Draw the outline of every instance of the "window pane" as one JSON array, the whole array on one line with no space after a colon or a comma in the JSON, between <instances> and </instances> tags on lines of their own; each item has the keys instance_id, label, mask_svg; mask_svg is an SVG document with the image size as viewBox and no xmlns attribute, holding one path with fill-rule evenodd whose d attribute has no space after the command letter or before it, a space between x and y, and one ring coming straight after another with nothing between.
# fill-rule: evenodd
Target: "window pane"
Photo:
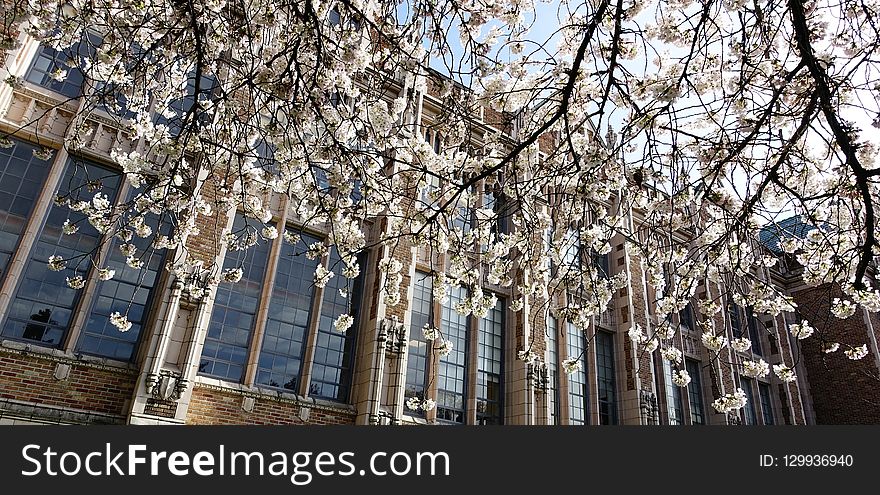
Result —
<instances>
[{"instance_id":1,"label":"window pane","mask_svg":"<svg viewBox=\"0 0 880 495\"><path fill-rule=\"evenodd\" d=\"M664 378L666 391L667 410L668 424L673 425L679 425L683 424L683 409L681 388L673 383L672 378L672 374L673 370L670 361L663 359Z\"/></svg>"},{"instance_id":2,"label":"window pane","mask_svg":"<svg viewBox=\"0 0 880 495\"><path fill-rule=\"evenodd\" d=\"M4 336L41 342L53 346L61 345L82 291L70 288L65 278L79 276L87 279L92 265L91 261L100 247L101 234L90 224L85 214L71 210L66 206L53 203L44 226L36 242L10 307L9 314L2 331ZM106 195L110 202L114 202L120 182L118 174L89 162L70 159L60 186L58 195L73 201L91 201L96 194ZM55 272L49 269L47 264L49 256L60 256L67 261L67 269ZM66 220L79 228L74 234L63 234L62 228Z\"/></svg>"},{"instance_id":3,"label":"window pane","mask_svg":"<svg viewBox=\"0 0 880 495\"><path fill-rule=\"evenodd\" d=\"M503 335L504 301L499 298L494 307L490 309L485 317L481 319L478 336L478 360L476 397L477 401L477 424L502 424L502 416L503 397L502 393L503 375Z\"/></svg>"},{"instance_id":4,"label":"window pane","mask_svg":"<svg viewBox=\"0 0 880 495\"><path fill-rule=\"evenodd\" d=\"M32 154L36 147L25 142L13 139L14 146L10 148L0 148L0 282L4 277L9 263L16 249L34 205L47 177L51 162L39 159Z\"/></svg>"},{"instance_id":5,"label":"window pane","mask_svg":"<svg viewBox=\"0 0 880 495\"><path fill-rule=\"evenodd\" d=\"M79 42L61 51L56 50L48 45L42 45L35 56L31 66L25 76L27 81L44 87L70 98L78 98L82 95L83 73L79 67L83 60L94 57L95 49L100 43L100 39L91 33ZM52 77L57 70L67 71L66 77L59 81Z\"/></svg>"},{"instance_id":6,"label":"window pane","mask_svg":"<svg viewBox=\"0 0 880 495\"><path fill-rule=\"evenodd\" d=\"M569 375L569 422L573 425L589 424L589 397L586 370L587 369L585 352L586 346L583 331L573 324L568 322L567 343L568 358L579 358L581 369Z\"/></svg>"},{"instance_id":7,"label":"window pane","mask_svg":"<svg viewBox=\"0 0 880 495\"><path fill-rule=\"evenodd\" d=\"M740 383L741 388L745 391L748 403L743 409L743 420L745 425L756 425L757 421L754 397L752 386L752 380L741 376Z\"/></svg>"},{"instance_id":8,"label":"window pane","mask_svg":"<svg viewBox=\"0 0 880 495\"><path fill-rule=\"evenodd\" d=\"M408 343L408 349L407 370L405 388L405 398L417 397L421 400L425 398L425 393L427 386L428 342L423 338L422 329L425 324L432 326L431 314L433 282L431 275L421 272L416 272L414 282L411 316L410 339ZM423 411L415 410L405 407L404 412L411 415L423 415Z\"/></svg>"},{"instance_id":9,"label":"window pane","mask_svg":"<svg viewBox=\"0 0 880 495\"><path fill-rule=\"evenodd\" d=\"M558 326L557 319L553 317L549 317L548 322L547 336L548 360L547 364L548 368L548 397L550 413L550 424L558 424L559 420L559 406L560 400L558 396L559 392L558 359L558 352L557 348L558 336Z\"/></svg>"},{"instance_id":10,"label":"window pane","mask_svg":"<svg viewBox=\"0 0 880 495\"><path fill-rule=\"evenodd\" d=\"M769 385L765 383L760 383L758 384L764 423L766 425L771 425L775 424L773 412L772 402Z\"/></svg>"},{"instance_id":11,"label":"window pane","mask_svg":"<svg viewBox=\"0 0 880 495\"><path fill-rule=\"evenodd\" d=\"M467 372L467 365L468 317L461 315L453 308L467 297L467 289L453 285L449 291L449 301L441 308L441 331L443 338L452 342L453 348L449 354L440 358L439 369L437 375L437 420L444 422L465 424L465 380Z\"/></svg>"},{"instance_id":12,"label":"window pane","mask_svg":"<svg viewBox=\"0 0 880 495\"><path fill-rule=\"evenodd\" d=\"M259 358L257 383L264 385L296 391L298 387L298 380L300 376L308 326L311 319L310 311L314 294L313 277L314 273L313 260L309 260L304 254L310 244L321 241L306 234L301 234L296 246L283 241L268 310L268 317Z\"/></svg>"},{"instance_id":13,"label":"window pane","mask_svg":"<svg viewBox=\"0 0 880 495\"><path fill-rule=\"evenodd\" d=\"M267 265L270 242L260 241L255 245L245 250L227 251L223 266L223 270L240 268L244 271L242 277L238 283L221 283L216 290L216 296L199 367L199 372L205 375L238 382L243 378L243 372L246 364L251 333L253 329ZM240 235L247 224L240 214L236 214L232 231ZM257 235L252 231L247 235Z\"/></svg>"},{"instance_id":14,"label":"window pane","mask_svg":"<svg viewBox=\"0 0 880 495\"><path fill-rule=\"evenodd\" d=\"M691 417L692 424L705 424L705 414L703 397L702 392L701 367L700 363L694 360L687 359L686 362L686 368L691 378L691 382L688 386L688 394L690 403Z\"/></svg>"},{"instance_id":15,"label":"window pane","mask_svg":"<svg viewBox=\"0 0 880 495\"><path fill-rule=\"evenodd\" d=\"M616 385L614 365L614 343L612 334L599 331L596 335L596 344L597 388L600 424L606 425L617 424L616 391Z\"/></svg>"}]
</instances>

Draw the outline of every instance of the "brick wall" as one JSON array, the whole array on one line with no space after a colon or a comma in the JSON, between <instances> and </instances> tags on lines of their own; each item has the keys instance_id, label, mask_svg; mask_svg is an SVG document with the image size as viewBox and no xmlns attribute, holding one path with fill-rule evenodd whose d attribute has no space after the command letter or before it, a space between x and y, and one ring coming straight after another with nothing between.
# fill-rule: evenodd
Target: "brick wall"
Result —
<instances>
[{"instance_id":1,"label":"brick wall","mask_svg":"<svg viewBox=\"0 0 880 495\"><path fill-rule=\"evenodd\" d=\"M121 417L127 414L127 405L132 395L136 379L134 370L79 362L72 360L61 360L47 356L0 348L0 399L9 399L60 408L67 408ZM57 363L71 364L71 369L66 380L57 380L54 375Z\"/></svg>"},{"instance_id":2,"label":"brick wall","mask_svg":"<svg viewBox=\"0 0 880 495\"><path fill-rule=\"evenodd\" d=\"M801 346L800 353L808 373L808 378L817 424L880 424L880 384L877 380L878 370L868 337L868 329L861 310L843 321L830 315L831 299L842 296L839 289L826 286L801 290L793 293L800 315L809 321L817 330L814 335L799 342ZM835 353L827 354L820 351L821 340L855 345L868 344L869 355L858 361L849 360L843 353L844 345ZM875 316L874 325L878 323Z\"/></svg>"},{"instance_id":3,"label":"brick wall","mask_svg":"<svg viewBox=\"0 0 880 495\"><path fill-rule=\"evenodd\" d=\"M275 425L307 424L314 425L345 424L355 424L355 412L346 410L318 407L311 407L308 417L305 421L300 418L300 405L291 400L279 400L273 397L265 396L255 398L253 409L250 413L242 409L243 394L232 391L224 391L197 385L193 391L186 420L186 424L209 425L232 425L236 424Z\"/></svg>"}]
</instances>

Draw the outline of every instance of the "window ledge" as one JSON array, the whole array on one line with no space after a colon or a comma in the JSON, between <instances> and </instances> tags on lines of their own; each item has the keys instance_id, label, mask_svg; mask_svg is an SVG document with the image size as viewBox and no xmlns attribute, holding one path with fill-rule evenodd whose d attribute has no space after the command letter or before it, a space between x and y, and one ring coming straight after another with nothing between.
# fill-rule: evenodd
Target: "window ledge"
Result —
<instances>
[{"instance_id":1,"label":"window ledge","mask_svg":"<svg viewBox=\"0 0 880 495\"><path fill-rule=\"evenodd\" d=\"M74 352L66 352L60 349L47 347L20 341L3 339L0 343L0 352L21 355L34 355L40 358L67 364L90 367L105 370L120 371L133 375L137 374L138 369L135 364L128 362Z\"/></svg>"},{"instance_id":2,"label":"window ledge","mask_svg":"<svg viewBox=\"0 0 880 495\"><path fill-rule=\"evenodd\" d=\"M260 399L266 399L306 407L356 414L356 408L349 404L311 397L304 397L294 393L257 386L250 387L243 384L200 375L197 375L194 381L196 387L216 390L222 392L231 392Z\"/></svg>"}]
</instances>

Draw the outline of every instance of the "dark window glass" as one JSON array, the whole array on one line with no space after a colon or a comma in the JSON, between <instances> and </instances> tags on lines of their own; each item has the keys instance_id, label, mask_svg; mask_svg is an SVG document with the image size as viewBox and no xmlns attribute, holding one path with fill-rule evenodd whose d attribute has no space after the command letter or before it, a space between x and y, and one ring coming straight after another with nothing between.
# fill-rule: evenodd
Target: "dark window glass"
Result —
<instances>
[{"instance_id":1,"label":"dark window glass","mask_svg":"<svg viewBox=\"0 0 880 495\"><path fill-rule=\"evenodd\" d=\"M101 235L89 222L84 214L70 210L67 206L53 204L26 266L15 296L10 304L9 315L3 327L3 335L14 338L36 341L53 346L61 345L65 334L73 320L73 312L83 291L70 288L65 278L79 276L87 280L92 266L91 258L96 255L100 245ZM91 201L97 193L105 195L112 204L115 200L120 182L118 174L88 162L70 159L59 189L59 196L67 197L72 201ZM56 272L49 269L47 264L49 256L60 256L67 261L67 269ZM66 220L78 227L78 231L69 235L61 231Z\"/></svg>"},{"instance_id":2,"label":"dark window glass","mask_svg":"<svg viewBox=\"0 0 880 495\"><path fill-rule=\"evenodd\" d=\"M452 341L453 346L452 351L446 356L440 358L437 380L437 420L445 422L465 424L465 383L467 372L468 317L460 315L454 308L468 296L465 288L454 286L449 289L449 300L441 309L441 331L444 339ZM437 344L441 343L438 338Z\"/></svg>"},{"instance_id":3,"label":"dark window glass","mask_svg":"<svg viewBox=\"0 0 880 495\"><path fill-rule=\"evenodd\" d=\"M490 309L485 317L480 320L478 339L477 394L477 424L502 424L502 414L503 396L502 392L503 374L503 335L504 301L499 299L494 307Z\"/></svg>"},{"instance_id":4,"label":"dark window glass","mask_svg":"<svg viewBox=\"0 0 880 495\"><path fill-rule=\"evenodd\" d=\"M80 66L83 60L94 57L96 47L100 44L100 38L92 34L87 34L78 43L59 51L47 45L41 45L25 77L27 81L44 87L70 98L79 98L82 94L82 88L84 80L84 76ZM66 77L62 81L55 80L53 76L57 70L67 71Z\"/></svg>"},{"instance_id":5,"label":"dark window glass","mask_svg":"<svg viewBox=\"0 0 880 495\"><path fill-rule=\"evenodd\" d=\"M576 268L580 266L580 249L581 249L578 229L569 228L566 233L562 247L564 250L562 257L562 262L569 267Z\"/></svg>"},{"instance_id":6,"label":"dark window glass","mask_svg":"<svg viewBox=\"0 0 880 495\"><path fill-rule=\"evenodd\" d=\"M353 283L341 275L344 266L334 246L329 257L329 267L335 274L326 285L323 293L313 365L309 390L309 395L334 400L345 401L348 397L353 367L353 348L359 320L359 301L362 289L364 269ZM354 322L345 334L336 330L334 323L337 317L346 313L354 317ZM340 292L350 290L345 296ZM359 264L364 267L363 258Z\"/></svg>"},{"instance_id":7,"label":"dark window glass","mask_svg":"<svg viewBox=\"0 0 880 495\"><path fill-rule=\"evenodd\" d=\"M741 323L740 306L735 303L730 302L728 309L730 316L732 332L735 338L739 338L743 336L743 331Z\"/></svg>"},{"instance_id":8,"label":"dark window glass","mask_svg":"<svg viewBox=\"0 0 880 495\"><path fill-rule=\"evenodd\" d=\"M760 332L757 318L754 314L752 308L748 308L747 313L749 336L751 343L751 348L754 353L758 355L762 355L762 348L760 338Z\"/></svg>"},{"instance_id":9,"label":"dark window glass","mask_svg":"<svg viewBox=\"0 0 880 495\"><path fill-rule=\"evenodd\" d=\"M673 369L671 364L667 359L662 359L663 363L665 385L666 391L667 413L669 425L679 425L683 424L683 402L681 388L673 383L672 378Z\"/></svg>"},{"instance_id":10,"label":"dark window glass","mask_svg":"<svg viewBox=\"0 0 880 495\"><path fill-rule=\"evenodd\" d=\"M599 331L596 335L596 347L597 389L600 424L606 425L617 424L616 391L616 386L614 362L614 347L613 334Z\"/></svg>"},{"instance_id":11,"label":"dark window glass","mask_svg":"<svg viewBox=\"0 0 880 495\"><path fill-rule=\"evenodd\" d=\"M705 424L705 411L702 390L701 367L698 361L686 359L686 369L691 378L691 382L688 386L688 394L690 403L691 419L692 424Z\"/></svg>"},{"instance_id":12,"label":"dark window glass","mask_svg":"<svg viewBox=\"0 0 880 495\"><path fill-rule=\"evenodd\" d=\"M740 385L746 394L747 399L747 403L743 410L743 420L745 425L756 425L757 423L754 395L752 387L752 380L741 376Z\"/></svg>"},{"instance_id":13,"label":"dark window glass","mask_svg":"<svg viewBox=\"0 0 880 495\"><path fill-rule=\"evenodd\" d=\"M547 363L548 381L548 396L550 415L550 424L559 424L559 408L560 400L559 395L558 352L557 348L558 340L558 326L557 319L553 317L549 317L548 321L547 338L548 359Z\"/></svg>"},{"instance_id":14,"label":"dark window glass","mask_svg":"<svg viewBox=\"0 0 880 495\"><path fill-rule=\"evenodd\" d=\"M9 263L19 243L20 236L24 231L34 205L47 177L52 162L37 158L32 154L36 147L19 140L13 140L14 145L10 148L0 148L0 281L2 281Z\"/></svg>"},{"instance_id":15,"label":"dark window glass","mask_svg":"<svg viewBox=\"0 0 880 495\"><path fill-rule=\"evenodd\" d=\"M679 313L680 320L680 324L690 330L696 330L694 318L693 306L689 302L684 309Z\"/></svg>"},{"instance_id":16,"label":"dark window glass","mask_svg":"<svg viewBox=\"0 0 880 495\"><path fill-rule=\"evenodd\" d=\"M131 268L126 262L126 257L118 248L124 243L115 237L105 265L116 272L113 278L99 283L89 316L78 342L78 350L84 353L98 355L127 361L132 359L147 316L147 312L153 298L153 291L156 286L164 263L166 249L155 249L152 245L152 237L141 238L135 234L130 242L137 247L136 257L144 264L140 269ZM170 233L171 225L167 220L161 223L156 215L148 215L144 222L154 231L166 236ZM132 328L126 332L121 332L109 322L109 317L114 312L127 315L128 320L132 322Z\"/></svg>"},{"instance_id":17,"label":"dark window glass","mask_svg":"<svg viewBox=\"0 0 880 495\"><path fill-rule=\"evenodd\" d=\"M507 223L505 203L498 184L490 186L486 185L483 196L483 208L491 210L493 217L493 223L490 228L490 232L497 243L500 234L507 233Z\"/></svg>"},{"instance_id":18,"label":"dark window glass","mask_svg":"<svg viewBox=\"0 0 880 495\"><path fill-rule=\"evenodd\" d=\"M759 383L758 385L760 397L764 424L767 425L771 425L775 424L773 412L772 402L769 385L765 383Z\"/></svg>"},{"instance_id":19,"label":"dark window glass","mask_svg":"<svg viewBox=\"0 0 880 495\"><path fill-rule=\"evenodd\" d=\"M416 272L414 281L411 317L410 338L408 344L407 370L405 388L405 398L416 397L423 401L427 388L428 343L423 337L422 329L425 324L433 326L431 321L432 291L432 279L430 275L422 272ZM413 415L422 415L423 411L410 409L406 406L403 412Z\"/></svg>"},{"instance_id":20,"label":"dark window glass","mask_svg":"<svg viewBox=\"0 0 880 495\"><path fill-rule=\"evenodd\" d=\"M255 323L255 319L265 275L270 247L269 242L259 241L256 245L244 250L228 250L224 261L223 270L240 268L244 271L241 280L235 283L221 283L216 290L216 296L199 367L199 372L206 375L237 382L242 380L248 355L248 348ZM232 231L240 236L247 223L240 214L236 214ZM247 235L258 235L252 230Z\"/></svg>"},{"instance_id":21,"label":"dark window glass","mask_svg":"<svg viewBox=\"0 0 880 495\"><path fill-rule=\"evenodd\" d=\"M569 381L569 422L573 425L581 425L588 424L589 404L588 382L586 372L587 366L585 353L586 345L583 331L573 324L567 323L567 346L568 358L578 358L581 364L581 369L568 375Z\"/></svg>"},{"instance_id":22,"label":"dark window glass","mask_svg":"<svg viewBox=\"0 0 880 495\"><path fill-rule=\"evenodd\" d=\"M307 250L309 245L321 240L301 233L300 239L295 246L283 241L268 308L268 315L260 351L256 380L257 384L297 391L301 370L314 293L313 277L314 273L314 262L307 259L303 253Z\"/></svg>"},{"instance_id":23,"label":"dark window glass","mask_svg":"<svg viewBox=\"0 0 880 495\"><path fill-rule=\"evenodd\" d=\"M185 125L188 126L192 125L192 115L188 119L187 116L196 101L196 82L195 72L188 77L185 96L171 101L168 106L167 115L157 114L155 120L157 125L163 124L168 127L168 131L171 136L178 136ZM216 77L208 74L202 74L200 81L198 93L199 100L211 100L218 85ZM196 114L200 125L206 125L210 119L209 114L199 109Z\"/></svg>"}]
</instances>

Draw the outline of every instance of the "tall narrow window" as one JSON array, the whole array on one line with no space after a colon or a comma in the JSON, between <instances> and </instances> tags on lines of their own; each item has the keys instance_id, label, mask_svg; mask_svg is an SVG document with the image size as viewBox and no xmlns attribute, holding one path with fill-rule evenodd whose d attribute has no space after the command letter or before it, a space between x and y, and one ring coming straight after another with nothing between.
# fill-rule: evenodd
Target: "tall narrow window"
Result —
<instances>
[{"instance_id":1,"label":"tall narrow window","mask_svg":"<svg viewBox=\"0 0 880 495\"><path fill-rule=\"evenodd\" d=\"M743 409L743 422L747 425L756 425L757 421L753 388L752 387L752 380L741 376L740 385L746 394L747 402L746 406Z\"/></svg>"},{"instance_id":2,"label":"tall narrow window","mask_svg":"<svg viewBox=\"0 0 880 495\"><path fill-rule=\"evenodd\" d=\"M672 378L673 369L670 361L662 358L666 393L668 425L679 425L683 424L683 402L681 388L673 383Z\"/></svg>"},{"instance_id":3,"label":"tall narrow window","mask_svg":"<svg viewBox=\"0 0 880 495\"><path fill-rule=\"evenodd\" d=\"M685 308L680 311L679 316L681 325L689 330L695 331L696 329L695 325L693 307L691 303L688 303Z\"/></svg>"},{"instance_id":4,"label":"tall narrow window","mask_svg":"<svg viewBox=\"0 0 880 495\"><path fill-rule=\"evenodd\" d=\"M605 425L617 424L616 387L614 360L614 345L613 334L607 332L599 331L596 336L597 399L600 424Z\"/></svg>"},{"instance_id":5,"label":"tall narrow window","mask_svg":"<svg viewBox=\"0 0 880 495\"><path fill-rule=\"evenodd\" d=\"M3 327L2 334L11 338L35 341L52 346L60 346L73 319L73 313L83 291L68 287L66 279L78 276L88 279L92 264L91 260L97 253L100 247L101 235L91 224L83 213L70 210L67 206L54 204L50 209L48 217L32 251L21 281L9 308L9 315ZM76 201L91 201L96 194L100 194L112 203L116 198L120 181L118 174L92 163L70 159L67 165L58 195ZM67 270L56 272L49 269L47 264L49 256L60 256L67 261ZM62 231L66 222L79 228L73 234L66 234Z\"/></svg>"},{"instance_id":6,"label":"tall narrow window","mask_svg":"<svg viewBox=\"0 0 880 495\"><path fill-rule=\"evenodd\" d=\"M115 275L111 280L100 282L88 319L82 331L78 344L78 350L83 353L103 356L127 361L132 359L147 316L148 308L152 301L152 293L157 284L163 266L166 249L154 249L151 236L142 238L135 233L129 243L137 248L135 256L144 264L141 269L133 269L127 264L126 257L119 248L124 244L118 237L114 239L105 264L109 268L115 270ZM168 221L161 223L156 215L147 215L140 220L152 232L169 235L171 226ZM133 327L126 332L121 332L109 322L109 318L115 312L126 314Z\"/></svg>"},{"instance_id":7,"label":"tall narrow window","mask_svg":"<svg viewBox=\"0 0 880 495\"><path fill-rule=\"evenodd\" d=\"M20 238L32 213L34 205L46 179L52 162L38 158L33 153L37 148L25 142L13 139L13 146L9 148L0 147L0 282L4 277L9 263L18 246Z\"/></svg>"},{"instance_id":8,"label":"tall narrow window","mask_svg":"<svg viewBox=\"0 0 880 495\"><path fill-rule=\"evenodd\" d=\"M686 359L686 370L691 378L691 382L688 386L688 393L692 424L705 424L705 409L702 392L702 385L700 364L697 360Z\"/></svg>"},{"instance_id":9,"label":"tall narrow window","mask_svg":"<svg viewBox=\"0 0 880 495\"><path fill-rule=\"evenodd\" d=\"M558 325L556 317L548 317L547 340L547 352L548 393L550 424L558 424L559 420L559 406L560 402L559 395L558 356L557 343L558 345Z\"/></svg>"},{"instance_id":10,"label":"tall narrow window","mask_svg":"<svg viewBox=\"0 0 880 495\"><path fill-rule=\"evenodd\" d=\"M241 268L243 273L239 283L222 283L217 287L215 300L199 367L199 372L214 377L238 382L243 378L251 337L255 324L255 318L268 261L269 243L260 241L255 246L241 250L229 250L224 261L223 270ZM239 214L235 216L233 233L243 233L247 221ZM252 231L246 235L257 235Z\"/></svg>"},{"instance_id":11,"label":"tall narrow window","mask_svg":"<svg viewBox=\"0 0 880 495\"><path fill-rule=\"evenodd\" d=\"M460 315L454 308L467 297L467 289L453 285L449 291L449 301L441 308L441 331L444 339L451 341L453 346L451 351L448 355L441 357L437 377L437 419L441 421L465 424L465 408L467 365L468 317Z\"/></svg>"},{"instance_id":12,"label":"tall narrow window","mask_svg":"<svg viewBox=\"0 0 880 495\"><path fill-rule=\"evenodd\" d=\"M258 384L290 390L298 390L306 341L307 330L311 319L311 308L314 295L313 277L314 273L313 261L308 260L304 254L310 244L321 241L306 234L300 234L300 240L294 245L283 241L268 308L268 315L260 351L256 380Z\"/></svg>"},{"instance_id":13,"label":"tall narrow window","mask_svg":"<svg viewBox=\"0 0 880 495\"><path fill-rule=\"evenodd\" d=\"M335 247L332 247L329 259L329 268L336 273L326 285L323 293L313 365L308 394L318 397L341 401L347 400L352 376L353 349L359 317L359 304L365 270L352 282L341 275L344 265ZM343 314L350 314L354 319L354 323L344 334L337 330L334 325L336 319ZM362 259L359 264L362 268L364 264Z\"/></svg>"},{"instance_id":14,"label":"tall narrow window","mask_svg":"<svg viewBox=\"0 0 880 495\"><path fill-rule=\"evenodd\" d=\"M743 329L741 323L740 306L735 303L730 302L728 306L728 310L730 315L731 326L733 335L736 339L742 337L743 333Z\"/></svg>"},{"instance_id":15,"label":"tall narrow window","mask_svg":"<svg viewBox=\"0 0 880 495\"><path fill-rule=\"evenodd\" d=\"M563 264L567 265L568 268L575 268L580 266L580 244L579 233L576 229L570 228L567 231L564 239L562 248L564 249L562 257Z\"/></svg>"},{"instance_id":16,"label":"tall narrow window","mask_svg":"<svg viewBox=\"0 0 880 495\"><path fill-rule=\"evenodd\" d=\"M405 388L405 398L416 397L420 400L424 399L428 385L427 374L427 366L429 354L429 344L423 337L422 328L426 325L433 326L431 319L431 308L433 304L432 287L432 279L429 274L417 271L414 280L413 295L411 313L411 319L410 336L408 346L407 370ZM420 410L412 410L406 407L404 412L413 415L420 415L424 413Z\"/></svg>"},{"instance_id":17,"label":"tall narrow window","mask_svg":"<svg viewBox=\"0 0 880 495\"><path fill-rule=\"evenodd\" d=\"M775 424L773 410L770 388L768 384L759 382L758 386L762 409L763 421L765 425L771 425Z\"/></svg>"},{"instance_id":18,"label":"tall narrow window","mask_svg":"<svg viewBox=\"0 0 880 495\"><path fill-rule=\"evenodd\" d=\"M585 351L586 347L584 334L582 330L572 323L567 323L567 346L568 358L578 359L581 365L579 370L569 374L569 422L573 425L581 425L588 424L589 404L588 384L586 370L586 360Z\"/></svg>"},{"instance_id":19,"label":"tall narrow window","mask_svg":"<svg viewBox=\"0 0 880 495\"><path fill-rule=\"evenodd\" d=\"M760 337L759 322L750 306L747 310L747 316L749 336L751 343L751 348L754 353L758 355L762 355L762 349Z\"/></svg>"},{"instance_id":20,"label":"tall narrow window","mask_svg":"<svg viewBox=\"0 0 880 495\"><path fill-rule=\"evenodd\" d=\"M504 303L503 299L498 299L495 306L489 310L486 316L480 320L478 337L477 402L477 424L502 424L502 412L503 396L502 392L503 374L503 331Z\"/></svg>"}]
</instances>

